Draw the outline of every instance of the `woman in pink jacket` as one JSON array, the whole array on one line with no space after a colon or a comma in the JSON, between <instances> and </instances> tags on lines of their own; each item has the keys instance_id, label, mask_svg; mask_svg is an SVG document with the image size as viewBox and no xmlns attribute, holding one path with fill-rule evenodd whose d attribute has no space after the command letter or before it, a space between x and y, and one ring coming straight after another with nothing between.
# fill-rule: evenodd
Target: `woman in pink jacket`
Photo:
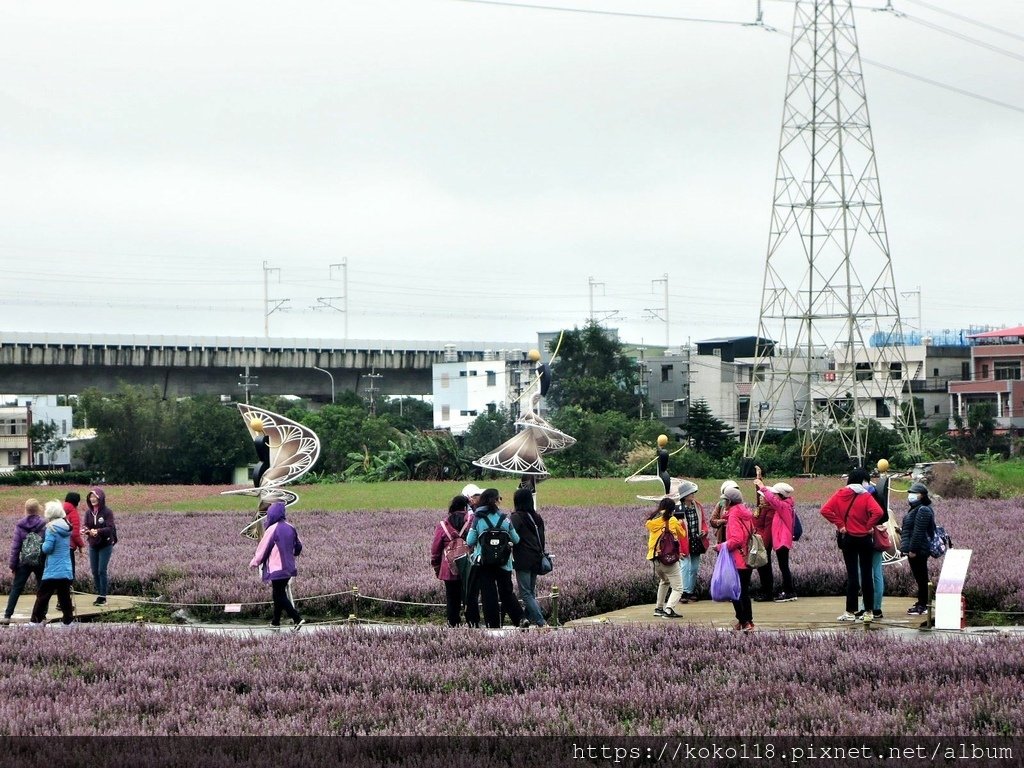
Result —
<instances>
[{"instance_id":1,"label":"woman in pink jacket","mask_svg":"<svg viewBox=\"0 0 1024 768\"><path fill-rule=\"evenodd\" d=\"M789 557L792 546L795 514L795 502L792 497L793 489L789 484L781 482L769 487L764 485L761 479L755 481L767 505L773 510L771 536L771 546L775 551L783 583L783 591L775 598L775 602L787 602L796 600L797 596L794 591L789 563Z\"/></svg>"},{"instance_id":2,"label":"woman in pink jacket","mask_svg":"<svg viewBox=\"0 0 1024 768\"><path fill-rule=\"evenodd\" d=\"M453 571L445 555L445 551L450 542L457 538L465 539L472 522L473 516L469 498L463 495L457 495L451 501L446 518L437 524L431 546L430 562L436 577L445 584L447 622L451 628L460 625L462 607L465 600L462 575L458 571ZM471 626L479 626L479 605L475 600L466 606L466 621Z\"/></svg>"},{"instance_id":3,"label":"woman in pink jacket","mask_svg":"<svg viewBox=\"0 0 1024 768\"><path fill-rule=\"evenodd\" d=\"M741 593L739 599L732 601L737 621L733 628L747 632L755 631L753 620L750 587L752 570L746 563L747 543L754 529L754 520L751 511L744 505L742 494L739 488L727 488L723 494L726 507L724 513L726 518L725 541L715 547L721 556L732 556L740 577Z\"/></svg>"}]
</instances>

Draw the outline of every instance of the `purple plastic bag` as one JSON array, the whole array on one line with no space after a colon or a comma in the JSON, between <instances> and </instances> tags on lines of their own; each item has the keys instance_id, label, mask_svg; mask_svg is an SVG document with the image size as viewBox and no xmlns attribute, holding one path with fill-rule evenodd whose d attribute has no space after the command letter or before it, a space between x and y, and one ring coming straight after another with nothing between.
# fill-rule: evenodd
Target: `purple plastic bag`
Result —
<instances>
[{"instance_id":1,"label":"purple plastic bag","mask_svg":"<svg viewBox=\"0 0 1024 768\"><path fill-rule=\"evenodd\" d=\"M711 581L711 596L713 601L721 602L739 600L741 592L739 575L731 553L723 549L718 554Z\"/></svg>"}]
</instances>

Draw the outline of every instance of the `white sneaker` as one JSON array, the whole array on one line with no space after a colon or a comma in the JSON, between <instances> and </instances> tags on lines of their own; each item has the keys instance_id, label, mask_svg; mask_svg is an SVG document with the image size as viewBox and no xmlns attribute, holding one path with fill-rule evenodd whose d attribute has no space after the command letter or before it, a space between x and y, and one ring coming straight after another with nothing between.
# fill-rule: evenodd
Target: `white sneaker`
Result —
<instances>
[{"instance_id":1,"label":"white sneaker","mask_svg":"<svg viewBox=\"0 0 1024 768\"><path fill-rule=\"evenodd\" d=\"M850 622L857 621L858 617L854 614L849 612L845 612L837 617L837 621L844 622Z\"/></svg>"},{"instance_id":2,"label":"white sneaker","mask_svg":"<svg viewBox=\"0 0 1024 768\"><path fill-rule=\"evenodd\" d=\"M34 627L44 627L46 626L46 622L35 622L29 621L31 622L28 622L27 626Z\"/></svg>"}]
</instances>

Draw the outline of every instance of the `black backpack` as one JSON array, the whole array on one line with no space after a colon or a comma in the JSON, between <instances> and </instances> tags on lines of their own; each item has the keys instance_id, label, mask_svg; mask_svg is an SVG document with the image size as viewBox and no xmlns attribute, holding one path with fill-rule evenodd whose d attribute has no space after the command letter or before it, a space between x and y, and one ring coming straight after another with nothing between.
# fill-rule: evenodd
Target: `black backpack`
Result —
<instances>
[{"instance_id":1,"label":"black backpack","mask_svg":"<svg viewBox=\"0 0 1024 768\"><path fill-rule=\"evenodd\" d=\"M497 525L492 526L489 516L483 518L488 527L483 532L479 534L480 554L479 564L490 566L504 566L508 561L512 553L512 541L509 532L501 527L507 518L501 513Z\"/></svg>"},{"instance_id":2,"label":"black backpack","mask_svg":"<svg viewBox=\"0 0 1024 768\"><path fill-rule=\"evenodd\" d=\"M43 538L39 533L32 531L25 535L19 555L19 562L20 566L36 567L42 562L43 558L42 548Z\"/></svg>"}]
</instances>

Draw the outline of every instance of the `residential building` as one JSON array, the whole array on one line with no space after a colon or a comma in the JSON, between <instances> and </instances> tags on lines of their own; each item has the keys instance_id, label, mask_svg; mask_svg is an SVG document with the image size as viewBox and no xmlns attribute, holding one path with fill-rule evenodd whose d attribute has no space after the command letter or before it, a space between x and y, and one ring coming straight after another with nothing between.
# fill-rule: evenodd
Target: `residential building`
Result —
<instances>
[{"instance_id":1,"label":"residential building","mask_svg":"<svg viewBox=\"0 0 1024 768\"><path fill-rule=\"evenodd\" d=\"M434 428L447 430L456 435L463 434L477 417L484 413L492 413L503 407L511 411L518 406L518 397L528 384L537 364L529 361L522 350L485 352L483 361L454 361L434 364L432 369L433 413Z\"/></svg>"},{"instance_id":2,"label":"residential building","mask_svg":"<svg viewBox=\"0 0 1024 768\"><path fill-rule=\"evenodd\" d=\"M688 411L690 399L690 349L672 350L652 354L643 349L643 356L638 361L641 374L641 390L644 394L649 415L661 420L665 425L668 433L677 437L681 437L688 419Z\"/></svg>"},{"instance_id":3,"label":"residential building","mask_svg":"<svg viewBox=\"0 0 1024 768\"><path fill-rule=\"evenodd\" d=\"M57 405L57 396L51 395L38 396L3 396L0 407L0 471L10 471L14 469L37 467L66 467L70 465L70 453L66 440L72 429L72 407ZM33 452L30 434L34 425L52 423L55 428L55 437L58 442L63 442L62 446L54 450Z\"/></svg>"},{"instance_id":4,"label":"residential building","mask_svg":"<svg viewBox=\"0 0 1024 768\"><path fill-rule=\"evenodd\" d=\"M728 425L742 442L746 433L749 410L751 406L752 385L757 377L763 378L763 371L755 376L756 348L758 336L737 336L715 338L696 342L696 354L689 357L689 403L703 399L714 416ZM776 419L783 418L780 414L793 412L791 406L776 408ZM784 430L794 428L790 419L779 424L779 428ZM773 345L772 340L760 339L762 344ZM760 401L755 401L754 407L760 406ZM767 403L762 407L767 410Z\"/></svg>"},{"instance_id":5,"label":"residential building","mask_svg":"<svg viewBox=\"0 0 1024 768\"><path fill-rule=\"evenodd\" d=\"M970 407L977 404L991 404L997 429L1000 433L1017 435L1024 434L1024 381L1021 376L1024 363L1024 326L978 333L969 336L970 346L969 376L963 381L949 382L950 419L948 428L956 430L955 415L967 423Z\"/></svg>"}]
</instances>

